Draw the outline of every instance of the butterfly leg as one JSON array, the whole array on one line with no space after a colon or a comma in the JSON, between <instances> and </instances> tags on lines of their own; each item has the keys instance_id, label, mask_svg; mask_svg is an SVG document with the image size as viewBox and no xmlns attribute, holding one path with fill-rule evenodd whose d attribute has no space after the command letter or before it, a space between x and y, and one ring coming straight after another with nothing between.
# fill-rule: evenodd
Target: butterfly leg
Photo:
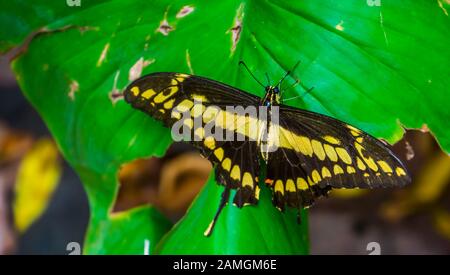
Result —
<instances>
[{"instance_id":1,"label":"butterfly leg","mask_svg":"<svg viewBox=\"0 0 450 275\"><path fill-rule=\"evenodd\" d=\"M204 236L209 237L211 234L213 230L219 216L222 210L226 205L229 200L230 194L230 189L229 187L225 187L225 190L223 191L221 200L218 208L214 217L212 221L207 228L204 233Z\"/></svg>"}]
</instances>

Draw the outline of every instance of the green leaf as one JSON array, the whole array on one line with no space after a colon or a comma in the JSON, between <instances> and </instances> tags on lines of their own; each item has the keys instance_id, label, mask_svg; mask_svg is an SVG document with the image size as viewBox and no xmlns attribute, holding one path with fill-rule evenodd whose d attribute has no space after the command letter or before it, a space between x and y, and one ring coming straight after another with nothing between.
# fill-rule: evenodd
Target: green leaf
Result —
<instances>
[{"instance_id":1,"label":"green leaf","mask_svg":"<svg viewBox=\"0 0 450 275\"><path fill-rule=\"evenodd\" d=\"M260 201L257 206L248 206L240 209L231 205L231 200L228 206L223 209L211 236L207 237L195 237L203 235L215 213L219 198L224 188L217 185L212 175L207 184L186 215L163 240L157 248L157 254L208 254L212 252L218 254L307 254L309 249L308 244L308 227L305 210L302 214L302 224L297 224L297 211L291 209L283 214L271 205L271 191L264 186L260 193Z\"/></svg>"},{"instance_id":2,"label":"green leaf","mask_svg":"<svg viewBox=\"0 0 450 275\"><path fill-rule=\"evenodd\" d=\"M27 49L12 64L23 91L44 119L66 158L78 172L87 191L92 213L85 249L86 253L142 253L143 240L150 239L152 248L171 226L150 206L120 214L128 218L118 219L110 214L118 188L117 171L122 164L137 158L163 154L170 142L170 131L151 118L131 108L121 100L112 100L130 81L129 74L140 75L139 65L144 65L143 74L159 71L191 72L233 85L260 96L264 92L249 75L238 68L238 61L243 59L261 80L266 71L272 79L278 79L300 59L302 64L294 73L303 83L285 92L284 98L300 97L286 101L290 105L326 114L352 124L378 137L394 142L403 135L403 127L420 128L426 124L446 152L450 152L450 133L447 129L447 119L450 115L448 95L450 69L449 4L442 0L381 1L381 6L370 6L368 1L218 1L213 3L201 1L118 1L82 2L82 7L67 7L63 1L34 1L30 4L19 1L0 4L0 23L9 26L0 32L0 52L15 46L33 31L41 30L30 42ZM230 205L223 211L211 239L202 235L218 205L221 189L211 179L194 203L186 216L158 245L158 253L275 253L307 253L307 222L298 227L292 212L282 216L270 206L267 190L257 207L244 207L241 211ZM194 9L182 18L176 15L186 6ZM160 31L160 23L167 23L167 36ZM315 90L305 95L306 89L313 86Z\"/></svg>"}]
</instances>

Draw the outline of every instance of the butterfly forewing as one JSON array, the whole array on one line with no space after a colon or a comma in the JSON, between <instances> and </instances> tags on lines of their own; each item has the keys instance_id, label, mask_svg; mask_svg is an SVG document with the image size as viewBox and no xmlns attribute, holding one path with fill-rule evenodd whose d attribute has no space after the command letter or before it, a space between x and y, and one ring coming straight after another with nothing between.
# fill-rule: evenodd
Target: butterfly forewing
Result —
<instances>
[{"instance_id":1,"label":"butterfly forewing","mask_svg":"<svg viewBox=\"0 0 450 275\"><path fill-rule=\"evenodd\" d=\"M184 136L184 140L188 139L207 158L215 165L217 182L229 188L238 189L233 202L240 207L248 203L253 204L257 202L259 193L257 182L259 170L258 148L255 137L250 138L251 134L239 133L238 129L252 122L256 118L241 117L233 127L223 122L230 114L225 107L238 104L245 107L250 106L258 106L259 98L227 85L200 77L174 73L155 73L136 80L124 92L125 99L134 107L143 111L155 118L162 121L167 126L173 128L174 124L179 123L186 129L190 136ZM207 133L224 133L219 138ZM223 140L227 136L233 136L232 141ZM212 121L213 128L208 128L207 124ZM182 116L186 113L190 116Z\"/></svg>"}]
</instances>

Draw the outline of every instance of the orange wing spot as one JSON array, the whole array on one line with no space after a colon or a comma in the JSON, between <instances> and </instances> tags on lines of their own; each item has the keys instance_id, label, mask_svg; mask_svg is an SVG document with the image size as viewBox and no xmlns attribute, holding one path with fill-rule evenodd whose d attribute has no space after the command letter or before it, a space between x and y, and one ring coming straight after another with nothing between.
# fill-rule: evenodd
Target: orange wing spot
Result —
<instances>
[{"instance_id":1,"label":"orange wing spot","mask_svg":"<svg viewBox=\"0 0 450 275\"><path fill-rule=\"evenodd\" d=\"M267 179L266 178L265 183L271 186L273 183L273 179Z\"/></svg>"}]
</instances>

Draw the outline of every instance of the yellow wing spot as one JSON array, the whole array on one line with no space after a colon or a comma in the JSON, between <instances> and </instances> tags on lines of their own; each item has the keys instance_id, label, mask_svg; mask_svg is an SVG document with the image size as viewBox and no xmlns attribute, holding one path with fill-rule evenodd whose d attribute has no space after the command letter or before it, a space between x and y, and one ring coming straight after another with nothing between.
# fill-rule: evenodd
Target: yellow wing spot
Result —
<instances>
[{"instance_id":1,"label":"yellow wing spot","mask_svg":"<svg viewBox=\"0 0 450 275\"><path fill-rule=\"evenodd\" d=\"M364 163L361 159L362 158L357 157L357 166L359 169L364 171L366 169L366 165Z\"/></svg>"},{"instance_id":2,"label":"yellow wing spot","mask_svg":"<svg viewBox=\"0 0 450 275\"><path fill-rule=\"evenodd\" d=\"M171 99L165 102L163 106L165 109L169 109L173 108L173 104L175 100L174 98L172 99Z\"/></svg>"},{"instance_id":3,"label":"yellow wing spot","mask_svg":"<svg viewBox=\"0 0 450 275\"><path fill-rule=\"evenodd\" d=\"M332 136L324 136L323 139L328 142L335 145L339 145L340 143L340 141L336 138Z\"/></svg>"},{"instance_id":4,"label":"yellow wing spot","mask_svg":"<svg viewBox=\"0 0 450 275\"><path fill-rule=\"evenodd\" d=\"M165 114L166 110L162 109L159 109L159 113L160 112L163 114Z\"/></svg>"},{"instance_id":5,"label":"yellow wing spot","mask_svg":"<svg viewBox=\"0 0 450 275\"><path fill-rule=\"evenodd\" d=\"M378 164L385 173L391 173L393 172L392 169L385 161L381 160L376 162L378 163Z\"/></svg>"},{"instance_id":6,"label":"yellow wing spot","mask_svg":"<svg viewBox=\"0 0 450 275\"><path fill-rule=\"evenodd\" d=\"M325 158L325 153L321 143L320 142L316 140L312 140L311 143L311 145L315 154L320 160L324 160Z\"/></svg>"},{"instance_id":7,"label":"yellow wing spot","mask_svg":"<svg viewBox=\"0 0 450 275\"><path fill-rule=\"evenodd\" d=\"M313 151L310 140L309 138L302 136L301 136L296 139L297 143L299 146L298 148L302 154L310 156L312 156L313 152Z\"/></svg>"},{"instance_id":8,"label":"yellow wing spot","mask_svg":"<svg viewBox=\"0 0 450 275\"><path fill-rule=\"evenodd\" d=\"M339 147L335 149L339 157L343 162L347 164L351 164L352 162L351 158L347 151L343 148Z\"/></svg>"},{"instance_id":9,"label":"yellow wing spot","mask_svg":"<svg viewBox=\"0 0 450 275\"><path fill-rule=\"evenodd\" d=\"M294 192L295 194L296 190L296 187L294 181L292 179L288 179L286 182L286 191L290 192Z\"/></svg>"},{"instance_id":10,"label":"yellow wing spot","mask_svg":"<svg viewBox=\"0 0 450 275\"><path fill-rule=\"evenodd\" d=\"M322 167L322 178L330 177L331 179L331 175L332 176L330 171L329 171L327 167Z\"/></svg>"},{"instance_id":11,"label":"yellow wing spot","mask_svg":"<svg viewBox=\"0 0 450 275\"><path fill-rule=\"evenodd\" d=\"M382 173L378 172L377 171L376 176L381 176L381 174Z\"/></svg>"},{"instance_id":12,"label":"yellow wing spot","mask_svg":"<svg viewBox=\"0 0 450 275\"><path fill-rule=\"evenodd\" d=\"M255 196L256 200L259 200L260 189L258 185L256 185L255 188Z\"/></svg>"},{"instance_id":13,"label":"yellow wing spot","mask_svg":"<svg viewBox=\"0 0 450 275\"><path fill-rule=\"evenodd\" d=\"M355 134L356 132L358 136L361 132L362 131L350 125L346 125L349 130L350 128L350 130L355 132Z\"/></svg>"},{"instance_id":14,"label":"yellow wing spot","mask_svg":"<svg viewBox=\"0 0 450 275\"><path fill-rule=\"evenodd\" d=\"M224 156L224 150L221 148L217 148L214 152L214 154L219 161L223 161L222 160Z\"/></svg>"},{"instance_id":15,"label":"yellow wing spot","mask_svg":"<svg viewBox=\"0 0 450 275\"><path fill-rule=\"evenodd\" d=\"M399 176L406 176L406 173L404 169L400 167L397 167L395 170L395 171L398 177Z\"/></svg>"},{"instance_id":16,"label":"yellow wing spot","mask_svg":"<svg viewBox=\"0 0 450 275\"><path fill-rule=\"evenodd\" d=\"M345 172L343 170L339 165L335 164L333 170L333 171L335 175L342 174Z\"/></svg>"},{"instance_id":17,"label":"yellow wing spot","mask_svg":"<svg viewBox=\"0 0 450 275\"><path fill-rule=\"evenodd\" d=\"M142 97L148 100L149 99L157 93L152 89L149 89L145 91L141 94L141 98Z\"/></svg>"},{"instance_id":18,"label":"yellow wing spot","mask_svg":"<svg viewBox=\"0 0 450 275\"><path fill-rule=\"evenodd\" d=\"M318 171L316 170L315 169L312 173L312 179L314 183L317 183L321 181L321 177Z\"/></svg>"},{"instance_id":19,"label":"yellow wing spot","mask_svg":"<svg viewBox=\"0 0 450 275\"><path fill-rule=\"evenodd\" d=\"M248 172L246 172L243 174L242 183L243 188L244 186L248 186L253 189L253 180L252 175Z\"/></svg>"},{"instance_id":20,"label":"yellow wing spot","mask_svg":"<svg viewBox=\"0 0 450 275\"><path fill-rule=\"evenodd\" d=\"M370 169L376 172L378 171L378 167L373 159L374 158L369 157L365 158L362 152L362 151L364 148L363 146L356 142L354 143L355 147L358 153L365 162Z\"/></svg>"},{"instance_id":21,"label":"yellow wing spot","mask_svg":"<svg viewBox=\"0 0 450 275\"><path fill-rule=\"evenodd\" d=\"M192 119L190 117L189 119L185 119L183 122L183 124L192 129L193 127L193 123L194 123Z\"/></svg>"},{"instance_id":22,"label":"yellow wing spot","mask_svg":"<svg viewBox=\"0 0 450 275\"><path fill-rule=\"evenodd\" d=\"M204 102L208 102L208 100L204 95L194 94L193 93L192 97L195 101Z\"/></svg>"},{"instance_id":23,"label":"yellow wing spot","mask_svg":"<svg viewBox=\"0 0 450 275\"><path fill-rule=\"evenodd\" d=\"M218 116L219 112L221 112L219 108L218 107L210 106L211 107L207 107L203 114L203 122L206 123L207 123L213 120Z\"/></svg>"},{"instance_id":24,"label":"yellow wing spot","mask_svg":"<svg viewBox=\"0 0 450 275\"><path fill-rule=\"evenodd\" d=\"M350 131L353 136L357 137L361 134L360 133L352 130Z\"/></svg>"},{"instance_id":25,"label":"yellow wing spot","mask_svg":"<svg viewBox=\"0 0 450 275\"><path fill-rule=\"evenodd\" d=\"M363 139L364 141L363 137L358 137L357 139L356 137L356 141L361 144L362 142L363 144Z\"/></svg>"},{"instance_id":26,"label":"yellow wing spot","mask_svg":"<svg viewBox=\"0 0 450 275\"><path fill-rule=\"evenodd\" d=\"M180 118L181 120L181 113L178 112L174 110L172 110L171 114L172 118L175 118L179 120Z\"/></svg>"},{"instance_id":27,"label":"yellow wing spot","mask_svg":"<svg viewBox=\"0 0 450 275\"><path fill-rule=\"evenodd\" d=\"M190 77L190 75L181 73L179 73L175 74L176 79L175 77L175 79L179 82L183 82L186 79Z\"/></svg>"},{"instance_id":28,"label":"yellow wing spot","mask_svg":"<svg viewBox=\"0 0 450 275\"><path fill-rule=\"evenodd\" d=\"M194 134L200 138L201 139L205 138L204 137L204 133L205 134L204 128L200 127L196 129L195 128Z\"/></svg>"},{"instance_id":29,"label":"yellow wing spot","mask_svg":"<svg viewBox=\"0 0 450 275\"><path fill-rule=\"evenodd\" d=\"M324 144L324 149L327 156L331 161L336 162L338 159L338 157L336 152L332 146L328 144Z\"/></svg>"},{"instance_id":30,"label":"yellow wing spot","mask_svg":"<svg viewBox=\"0 0 450 275\"><path fill-rule=\"evenodd\" d=\"M370 158L366 158L364 159L366 163L369 167L371 169L376 172L378 171L378 167L373 159L374 158L368 157Z\"/></svg>"},{"instance_id":31,"label":"yellow wing spot","mask_svg":"<svg viewBox=\"0 0 450 275\"><path fill-rule=\"evenodd\" d=\"M302 190L306 190L308 189L308 185L305 179L300 177L298 178L297 179L297 183L296 181L297 187L297 189Z\"/></svg>"},{"instance_id":32,"label":"yellow wing spot","mask_svg":"<svg viewBox=\"0 0 450 275\"><path fill-rule=\"evenodd\" d=\"M230 158L226 158L222 163L222 168L227 171L230 171L231 165L231 160Z\"/></svg>"},{"instance_id":33,"label":"yellow wing spot","mask_svg":"<svg viewBox=\"0 0 450 275\"><path fill-rule=\"evenodd\" d=\"M206 108L205 107L203 104L196 104L192 107L191 112L191 116L194 117L198 117L202 115Z\"/></svg>"},{"instance_id":34,"label":"yellow wing spot","mask_svg":"<svg viewBox=\"0 0 450 275\"><path fill-rule=\"evenodd\" d=\"M207 147L209 149L213 150L215 147L215 139L211 136L209 136L205 138L204 143L205 147Z\"/></svg>"},{"instance_id":35,"label":"yellow wing spot","mask_svg":"<svg viewBox=\"0 0 450 275\"><path fill-rule=\"evenodd\" d=\"M356 172L357 171L353 168L355 167L349 166L347 166L347 172L348 174L352 174Z\"/></svg>"},{"instance_id":36,"label":"yellow wing spot","mask_svg":"<svg viewBox=\"0 0 450 275\"><path fill-rule=\"evenodd\" d=\"M169 91L167 94L165 90L159 93L158 94L154 99L154 102L157 103L161 103L165 101L167 99L173 95L177 92L178 92L178 88L177 86L173 86L166 89L169 89Z\"/></svg>"},{"instance_id":37,"label":"yellow wing spot","mask_svg":"<svg viewBox=\"0 0 450 275\"><path fill-rule=\"evenodd\" d=\"M285 148L289 148L297 150L304 155L312 156L313 154L313 150L310 139L304 136L299 136L282 127L279 127L280 146Z\"/></svg>"},{"instance_id":38,"label":"yellow wing spot","mask_svg":"<svg viewBox=\"0 0 450 275\"><path fill-rule=\"evenodd\" d=\"M371 175L368 173L364 173L363 177L364 176L365 177L369 177Z\"/></svg>"},{"instance_id":39,"label":"yellow wing spot","mask_svg":"<svg viewBox=\"0 0 450 275\"><path fill-rule=\"evenodd\" d=\"M134 96L138 97L137 96L139 95L140 91L139 87L135 86L130 89L130 90L133 95Z\"/></svg>"},{"instance_id":40,"label":"yellow wing spot","mask_svg":"<svg viewBox=\"0 0 450 275\"><path fill-rule=\"evenodd\" d=\"M307 179L309 186L313 186L315 184L308 175Z\"/></svg>"},{"instance_id":41,"label":"yellow wing spot","mask_svg":"<svg viewBox=\"0 0 450 275\"><path fill-rule=\"evenodd\" d=\"M231 178L239 181L241 177L240 176L240 169L238 165L234 165L230 173L230 176Z\"/></svg>"},{"instance_id":42,"label":"yellow wing spot","mask_svg":"<svg viewBox=\"0 0 450 275\"><path fill-rule=\"evenodd\" d=\"M189 111L193 106L194 105L192 101L187 99L185 99L177 105L175 109L179 112L181 113Z\"/></svg>"},{"instance_id":43,"label":"yellow wing spot","mask_svg":"<svg viewBox=\"0 0 450 275\"><path fill-rule=\"evenodd\" d=\"M281 180L277 180L275 183L275 184L274 188L275 192L280 192L283 196L284 194L284 189L283 182Z\"/></svg>"}]
</instances>

